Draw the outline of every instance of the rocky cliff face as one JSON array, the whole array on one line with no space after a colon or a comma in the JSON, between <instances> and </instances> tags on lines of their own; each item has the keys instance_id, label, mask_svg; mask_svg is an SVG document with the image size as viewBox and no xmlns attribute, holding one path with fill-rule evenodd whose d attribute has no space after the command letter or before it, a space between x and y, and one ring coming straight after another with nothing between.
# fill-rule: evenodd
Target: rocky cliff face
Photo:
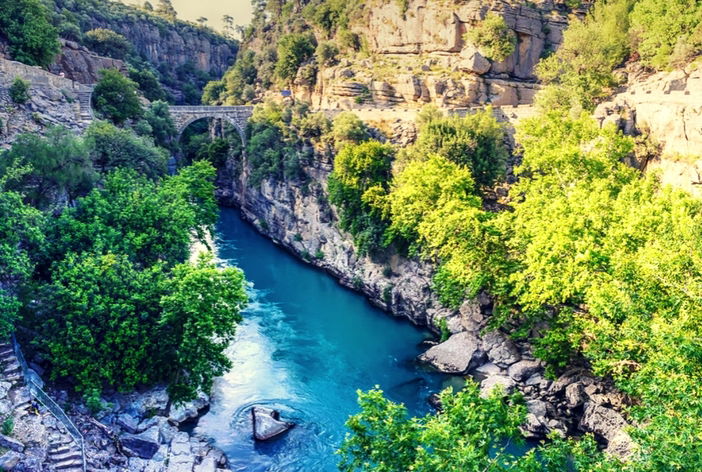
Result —
<instances>
[{"instance_id":1,"label":"rocky cliff face","mask_svg":"<svg viewBox=\"0 0 702 472\"><path fill-rule=\"evenodd\" d=\"M137 52L157 67L162 64L169 70L188 64L193 64L198 70L220 76L231 66L235 59L238 49L237 43L220 36L209 34L193 26L183 22L169 23L166 27L149 19L147 15L136 15L117 19L97 18L91 18L86 29L103 28L110 29L127 37L134 46Z\"/></svg>"},{"instance_id":2,"label":"rocky cliff face","mask_svg":"<svg viewBox=\"0 0 702 472\"><path fill-rule=\"evenodd\" d=\"M327 156L318 156L314 164L306 169L311 181L304 185L289 181L267 180L258 188L247 188L244 193L239 179L224 179L218 192L221 203L240 207L245 218L250 221L264 234L302 259L331 274L342 284L365 294L371 302L397 316L402 316L417 324L431 327L436 331L442 318L451 334L446 341L429 349L419 359L446 373L472 376L481 383L481 389L486 393L499 384L506 391L519 390L525 395L529 412L524 430L527 437L542 438L551 432L561 434L593 432L612 453L624 456L632 450L631 438L621 429L628 423L620 412L627 400L609 382L593 377L583 368L573 368L554 381L546 378L543 364L534 358L530 344L515 342L502 332L486 329L492 308L491 299L484 294L473 300L466 301L459 310L454 311L441 306L431 289L432 264L391 253L373 258L356 254L351 238L336 227L336 211L326 200L326 180L332 169L331 159Z\"/></svg>"},{"instance_id":3,"label":"rocky cliff face","mask_svg":"<svg viewBox=\"0 0 702 472\"><path fill-rule=\"evenodd\" d=\"M634 70L630 70L628 86L610 100L600 105L594 115L602 124L613 122L628 134L646 133L660 146L660 156L644 164L647 170L659 172L663 182L680 187L702 198L702 112L702 65L699 61L683 69L670 72L663 72L648 76Z\"/></svg>"},{"instance_id":4,"label":"rocky cliff face","mask_svg":"<svg viewBox=\"0 0 702 472\"><path fill-rule=\"evenodd\" d=\"M298 95L323 108L355 108L366 105L417 107L430 102L439 106L504 105L530 104L538 87L535 83L534 68L540 57L560 46L563 31L566 27L569 10L562 4L547 0L540 2L489 2L481 0L448 2L429 0L409 0L406 12L401 9L400 2L371 2L365 8L363 25L353 29L369 43L371 57L363 60L345 59L337 66L321 69L315 87L310 87L301 76L296 82ZM489 15L493 13L504 18L506 25L516 34L517 44L514 53L502 61L492 61L485 57L464 37Z\"/></svg>"},{"instance_id":5,"label":"rocky cliff face","mask_svg":"<svg viewBox=\"0 0 702 472\"><path fill-rule=\"evenodd\" d=\"M124 61L98 55L75 42L71 41L61 40L61 52L53 65L48 69L54 74L58 75L63 74L64 77L85 84L95 84L99 79L99 72L103 69L116 69L126 75L128 72L127 67Z\"/></svg>"},{"instance_id":6,"label":"rocky cliff face","mask_svg":"<svg viewBox=\"0 0 702 472\"><path fill-rule=\"evenodd\" d=\"M40 133L49 126L60 125L79 133L86 129L89 123L82 118L79 96L85 88L72 80L52 74L38 67L32 67L16 62L0 58L0 149L8 147L20 133ZM30 83L29 95L30 99L27 103L19 105L14 103L10 98L8 92L9 87L17 77L22 78Z\"/></svg>"}]
</instances>

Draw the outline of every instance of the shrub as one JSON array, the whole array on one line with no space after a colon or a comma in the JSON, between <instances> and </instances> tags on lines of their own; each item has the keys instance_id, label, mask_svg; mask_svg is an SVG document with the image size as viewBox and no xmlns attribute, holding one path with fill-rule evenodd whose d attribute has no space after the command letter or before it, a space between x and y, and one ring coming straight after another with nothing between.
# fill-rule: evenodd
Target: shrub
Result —
<instances>
[{"instance_id":1,"label":"shrub","mask_svg":"<svg viewBox=\"0 0 702 472\"><path fill-rule=\"evenodd\" d=\"M118 71L114 69L103 69L100 73L100 80L96 85L93 94L93 103L97 111L115 124L120 125L126 121L140 118L143 114L143 110L137 92L137 84L133 81L125 77Z\"/></svg>"},{"instance_id":2,"label":"shrub","mask_svg":"<svg viewBox=\"0 0 702 472\"><path fill-rule=\"evenodd\" d=\"M1 430L3 435L7 436L11 436L14 430L14 419L12 415L8 416L3 420Z\"/></svg>"},{"instance_id":3,"label":"shrub","mask_svg":"<svg viewBox=\"0 0 702 472\"><path fill-rule=\"evenodd\" d=\"M339 51L338 47L331 40L326 42L321 42L317 47L316 53L317 61L320 65L327 66L331 66L336 64Z\"/></svg>"},{"instance_id":4,"label":"shrub","mask_svg":"<svg viewBox=\"0 0 702 472\"><path fill-rule=\"evenodd\" d=\"M13 82L9 89L9 93L10 97L14 103L19 104L25 104L30 98L28 91L29 91L29 83L21 78L17 77Z\"/></svg>"},{"instance_id":5,"label":"shrub","mask_svg":"<svg viewBox=\"0 0 702 472\"><path fill-rule=\"evenodd\" d=\"M298 33L294 33L283 36L278 42L277 51L278 57L275 70L278 77L284 80L293 80L296 76L299 67L306 61L312 57L315 51L315 41L313 35Z\"/></svg>"},{"instance_id":6,"label":"shrub","mask_svg":"<svg viewBox=\"0 0 702 472\"><path fill-rule=\"evenodd\" d=\"M498 62L503 61L515 51L517 41L515 33L507 26L503 17L497 14L489 13L485 19L479 25L472 29L467 33L467 37L480 51L484 55L488 58Z\"/></svg>"},{"instance_id":7,"label":"shrub","mask_svg":"<svg viewBox=\"0 0 702 472\"><path fill-rule=\"evenodd\" d=\"M357 115L352 112L342 112L334 118L332 126L331 136L339 147L346 143L358 144L369 139L370 135L368 127L363 121L359 119Z\"/></svg>"},{"instance_id":8,"label":"shrub","mask_svg":"<svg viewBox=\"0 0 702 472\"><path fill-rule=\"evenodd\" d=\"M122 35L111 30L102 28L98 28L89 31L85 34L84 39L87 46L98 54L118 59L125 59L132 49L131 43Z\"/></svg>"}]
</instances>

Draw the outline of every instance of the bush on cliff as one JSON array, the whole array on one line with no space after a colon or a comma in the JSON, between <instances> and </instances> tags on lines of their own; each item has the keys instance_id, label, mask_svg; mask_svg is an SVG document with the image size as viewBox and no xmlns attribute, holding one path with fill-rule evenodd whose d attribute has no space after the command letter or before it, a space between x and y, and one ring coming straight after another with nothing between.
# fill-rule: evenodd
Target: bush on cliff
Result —
<instances>
[{"instance_id":1,"label":"bush on cliff","mask_svg":"<svg viewBox=\"0 0 702 472\"><path fill-rule=\"evenodd\" d=\"M121 60L126 58L132 52L132 45L124 36L109 29L102 28L98 28L86 32L84 36L84 41L89 48L101 55Z\"/></svg>"},{"instance_id":2,"label":"bush on cliff","mask_svg":"<svg viewBox=\"0 0 702 472\"><path fill-rule=\"evenodd\" d=\"M11 56L14 60L31 65L46 67L52 63L60 48L57 32L50 22L50 12L40 0L0 0L0 34L8 41Z\"/></svg>"},{"instance_id":3,"label":"bush on cliff","mask_svg":"<svg viewBox=\"0 0 702 472\"><path fill-rule=\"evenodd\" d=\"M30 100L29 91L29 82L17 76L13 82L8 91L10 97L13 102L17 104L24 104Z\"/></svg>"},{"instance_id":4,"label":"bush on cliff","mask_svg":"<svg viewBox=\"0 0 702 472\"><path fill-rule=\"evenodd\" d=\"M475 27L470 29L467 35L468 40L474 44L480 51L486 57L497 62L505 61L515 50L517 42L516 34L507 26L503 17L493 13L489 13L486 18Z\"/></svg>"},{"instance_id":5,"label":"bush on cliff","mask_svg":"<svg viewBox=\"0 0 702 472\"><path fill-rule=\"evenodd\" d=\"M354 242L359 253L364 254L375 251L383 246L383 237L386 227L382 212L382 200L387 193L391 172L391 167L395 152L392 146L375 141L367 141L359 144L349 144L343 147L334 159L334 170L330 175L328 181L328 189L330 201L339 208L339 221L341 228L350 232L354 237Z\"/></svg>"},{"instance_id":6,"label":"bush on cliff","mask_svg":"<svg viewBox=\"0 0 702 472\"><path fill-rule=\"evenodd\" d=\"M139 99L137 84L114 69L105 69L100 72L100 80L96 85L93 94L93 105L97 111L107 119L118 125L122 125L128 120L134 120L143 116L143 110Z\"/></svg>"},{"instance_id":7,"label":"bush on cliff","mask_svg":"<svg viewBox=\"0 0 702 472\"><path fill-rule=\"evenodd\" d=\"M291 33L280 38L277 45L277 59L275 71L277 76L285 82L290 82L295 79L298 69L304 62L313 57L315 50L316 42L313 35L300 33Z\"/></svg>"}]
</instances>

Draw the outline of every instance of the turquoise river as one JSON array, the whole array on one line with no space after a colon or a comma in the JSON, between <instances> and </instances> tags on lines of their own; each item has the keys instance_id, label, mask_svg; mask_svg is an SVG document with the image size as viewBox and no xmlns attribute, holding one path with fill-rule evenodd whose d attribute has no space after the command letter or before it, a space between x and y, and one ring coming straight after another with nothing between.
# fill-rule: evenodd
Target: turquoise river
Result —
<instances>
[{"instance_id":1,"label":"turquoise river","mask_svg":"<svg viewBox=\"0 0 702 472\"><path fill-rule=\"evenodd\" d=\"M216 445L226 452L234 471L259 472L323 472L336 470L338 459L334 452L344 438L346 418L357 411L356 390L380 386L392 400L404 402L413 415L429 412L428 396L451 383L451 378L427 371L415 363L416 356L421 353L420 343L429 337L429 333L372 307L362 296L341 286L327 274L302 263L258 233L240 218L237 210L222 209L215 240L217 255L223 264L237 266L243 269L250 284L250 302L229 353L234 368L214 385L212 409L199 422L196 431L213 438ZM250 407L257 404L272 406L298 425L281 438L265 443L254 443L251 432Z\"/></svg>"}]
</instances>

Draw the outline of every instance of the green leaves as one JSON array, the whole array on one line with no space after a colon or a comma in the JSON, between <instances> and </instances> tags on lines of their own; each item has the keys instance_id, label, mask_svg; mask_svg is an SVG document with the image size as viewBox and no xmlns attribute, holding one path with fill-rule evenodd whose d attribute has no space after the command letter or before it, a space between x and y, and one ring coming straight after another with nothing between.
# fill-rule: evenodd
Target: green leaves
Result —
<instances>
[{"instance_id":1,"label":"green leaves","mask_svg":"<svg viewBox=\"0 0 702 472\"><path fill-rule=\"evenodd\" d=\"M128 120L134 120L139 118L143 115L143 111L138 94L138 87L136 83L124 76L117 69L103 69L100 73L100 79L94 88L93 97L93 104L96 110L113 123L120 126Z\"/></svg>"},{"instance_id":2,"label":"green leaves","mask_svg":"<svg viewBox=\"0 0 702 472\"><path fill-rule=\"evenodd\" d=\"M505 61L516 49L517 39L516 34L507 26L503 17L497 14L490 12L486 18L475 27L469 30L467 37L480 51L484 55L488 58L497 62Z\"/></svg>"},{"instance_id":3,"label":"green leaves","mask_svg":"<svg viewBox=\"0 0 702 472\"><path fill-rule=\"evenodd\" d=\"M222 375L231 366L224 352L233 339L237 322L241 321L240 313L247 303L247 296L244 290L244 277L241 271L235 268L217 269L212 260L212 255L200 255L196 264L181 264L173 269L172 276L166 283L165 295L161 299L162 312L158 324L159 336L165 375L170 381L169 390L174 401L181 401L194 397L199 389L209 390L215 377Z\"/></svg>"},{"instance_id":4,"label":"green leaves","mask_svg":"<svg viewBox=\"0 0 702 472\"><path fill-rule=\"evenodd\" d=\"M60 48L57 32L50 22L50 13L46 6L39 0L0 0L0 32L9 43L10 52L14 60L31 65L47 67L52 63Z\"/></svg>"},{"instance_id":5,"label":"green leaves","mask_svg":"<svg viewBox=\"0 0 702 472\"><path fill-rule=\"evenodd\" d=\"M358 393L361 412L351 417L346 423L350 431L338 452L341 457L340 470L349 472L360 470L367 472L442 471L487 471L538 472L589 471L612 472L622 470L618 461L608 459L598 450L591 436L578 441L564 440L556 437L523 455L516 455L507 451L511 441L521 442L521 434L518 429L526 417L526 408L518 396L506 396L498 390L487 396L481 396L477 384L469 380L465 388L455 394L449 389L440 394L442 411L419 418L409 418L403 405L394 403L385 398L382 391L377 389Z\"/></svg>"},{"instance_id":6,"label":"green leaves","mask_svg":"<svg viewBox=\"0 0 702 472\"><path fill-rule=\"evenodd\" d=\"M357 145L351 144L345 145L334 159L334 170L328 179L328 190L331 202L340 209L340 224L343 229L347 230L353 235L356 246L360 253L365 254L381 247L386 224L383 218L383 199L387 191L394 150L392 146L375 141L367 141Z\"/></svg>"}]
</instances>

